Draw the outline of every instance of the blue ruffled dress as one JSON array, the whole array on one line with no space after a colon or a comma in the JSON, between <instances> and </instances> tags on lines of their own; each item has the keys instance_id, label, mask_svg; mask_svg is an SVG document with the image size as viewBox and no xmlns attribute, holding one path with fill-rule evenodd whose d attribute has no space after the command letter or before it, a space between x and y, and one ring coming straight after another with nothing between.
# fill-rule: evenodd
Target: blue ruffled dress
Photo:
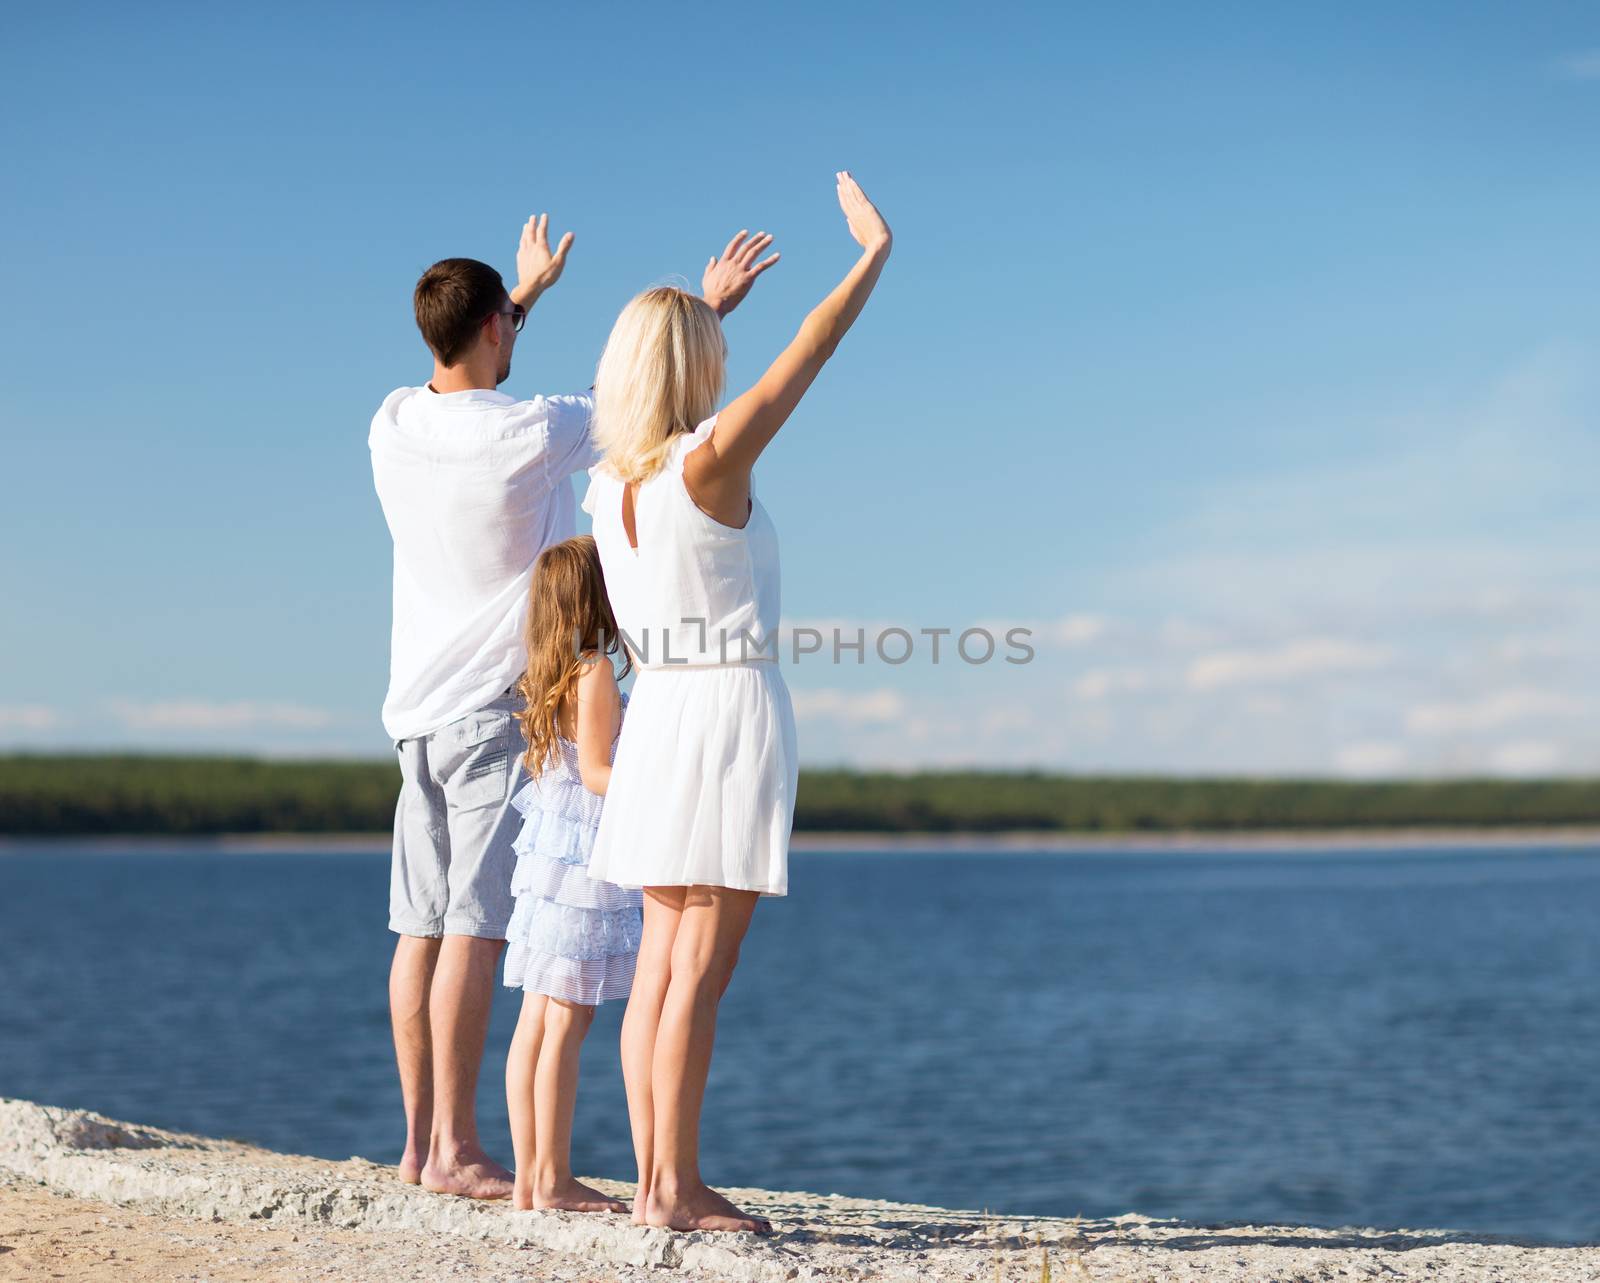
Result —
<instances>
[{"instance_id":1,"label":"blue ruffled dress","mask_svg":"<svg viewBox=\"0 0 1600 1283\"><path fill-rule=\"evenodd\" d=\"M628 997L642 931L642 893L588 877L587 872L604 799L583 786L575 743L560 737L557 758L513 796L512 803L525 818L514 844L517 859L510 886L516 902L507 931L504 985L588 1006Z\"/></svg>"}]
</instances>

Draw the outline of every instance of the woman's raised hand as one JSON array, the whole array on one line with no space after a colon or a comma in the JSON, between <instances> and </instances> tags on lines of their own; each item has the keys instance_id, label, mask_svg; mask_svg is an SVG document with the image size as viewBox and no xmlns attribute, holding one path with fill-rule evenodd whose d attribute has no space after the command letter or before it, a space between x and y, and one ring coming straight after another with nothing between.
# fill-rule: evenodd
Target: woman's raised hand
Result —
<instances>
[{"instance_id":1,"label":"woman's raised hand","mask_svg":"<svg viewBox=\"0 0 1600 1283\"><path fill-rule=\"evenodd\" d=\"M892 242L892 234L884 219L848 171L840 171L836 173L837 193L840 205L846 217L851 236L866 250L886 250Z\"/></svg>"},{"instance_id":2,"label":"woman's raised hand","mask_svg":"<svg viewBox=\"0 0 1600 1283\"><path fill-rule=\"evenodd\" d=\"M743 525L748 509L750 471L759 455L780 429L862 311L887 262L893 237L888 226L848 172L836 172L837 196L853 237L864 249L836 287L808 314L798 333L753 387L729 403L718 415L709 439L684 457L684 476L690 495L706 514L731 526Z\"/></svg>"}]
</instances>

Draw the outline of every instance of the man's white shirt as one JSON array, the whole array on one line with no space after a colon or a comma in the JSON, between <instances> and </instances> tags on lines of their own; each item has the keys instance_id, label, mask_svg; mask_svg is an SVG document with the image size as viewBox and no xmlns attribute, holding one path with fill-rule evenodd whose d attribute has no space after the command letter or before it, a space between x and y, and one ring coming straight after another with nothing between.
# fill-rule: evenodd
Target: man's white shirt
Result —
<instances>
[{"instance_id":1,"label":"man's white shirt","mask_svg":"<svg viewBox=\"0 0 1600 1283\"><path fill-rule=\"evenodd\" d=\"M524 671L523 632L533 563L543 549L576 534L576 509L570 478L598 461L589 432L594 402L588 394L519 400L488 389L442 394L423 388L400 388L387 397L373 419L369 436L375 485L394 543L393 612L390 683L382 714L386 732L395 740L423 736L483 706L503 692Z\"/></svg>"}]
</instances>

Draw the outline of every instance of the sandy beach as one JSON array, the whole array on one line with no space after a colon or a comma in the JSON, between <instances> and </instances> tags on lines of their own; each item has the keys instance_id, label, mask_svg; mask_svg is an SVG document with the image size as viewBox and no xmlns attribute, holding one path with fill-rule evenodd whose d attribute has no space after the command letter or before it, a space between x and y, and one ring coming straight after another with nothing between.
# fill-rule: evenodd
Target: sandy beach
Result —
<instances>
[{"instance_id":1,"label":"sandy beach","mask_svg":"<svg viewBox=\"0 0 1600 1283\"><path fill-rule=\"evenodd\" d=\"M1536 1246L1511 1239L1427 1229L1322 1229L1234 1224L1202 1226L1129 1214L1091 1221L1020 1218L809 1193L738 1190L733 1196L775 1222L774 1236L686 1234L633 1226L624 1217L517 1211L507 1205L436 1196L398 1181L391 1170L358 1157L339 1162L276 1153L243 1144L124 1123L86 1112L0 1099L0 1279L153 1280L384 1279L407 1283L456 1278L597 1283L602 1280L773 1281L1039 1280L1048 1259L1050 1279L1122 1283L1289 1283L1374 1277L1454 1283L1512 1280L1564 1282L1600 1278L1600 1246ZM611 1191L627 1195L624 1183L597 1181Z\"/></svg>"}]
</instances>

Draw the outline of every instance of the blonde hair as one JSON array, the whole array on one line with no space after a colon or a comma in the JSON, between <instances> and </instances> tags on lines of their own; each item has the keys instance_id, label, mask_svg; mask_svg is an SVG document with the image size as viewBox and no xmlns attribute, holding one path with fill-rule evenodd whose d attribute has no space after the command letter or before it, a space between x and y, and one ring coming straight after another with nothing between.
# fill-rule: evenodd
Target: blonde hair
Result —
<instances>
[{"instance_id":1,"label":"blonde hair","mask_svg":"<svg viewBox=\"0 0 1600 1283\"><path fill-rule=\"evenodd\" d=\"M519 717L528 747L524 762L530 774L538 774L557 754L561 710L585 666L619 650L619 633L606 591L596 543L592 536L578 536L546 548L536 561L531 583L529 608L524 633L527 663L517 687L525 702ZM624 652L623 677L632 664Z\"/></svg>"},{"instance_id":2,"label":"blonde hair","mask_svg":"<svg viewBox=\"0 0 1600 1283\"><path fill-rule=\"evenodd\" d=\"M695 429L715 411L724 387L726 348L717 312L701 299L673 286L658 286L636 296L622 310L607 341L596 371L593 434L608 472L626 482L644 482L661 469L673 436Z\"/></svg>"}]
</instances>

